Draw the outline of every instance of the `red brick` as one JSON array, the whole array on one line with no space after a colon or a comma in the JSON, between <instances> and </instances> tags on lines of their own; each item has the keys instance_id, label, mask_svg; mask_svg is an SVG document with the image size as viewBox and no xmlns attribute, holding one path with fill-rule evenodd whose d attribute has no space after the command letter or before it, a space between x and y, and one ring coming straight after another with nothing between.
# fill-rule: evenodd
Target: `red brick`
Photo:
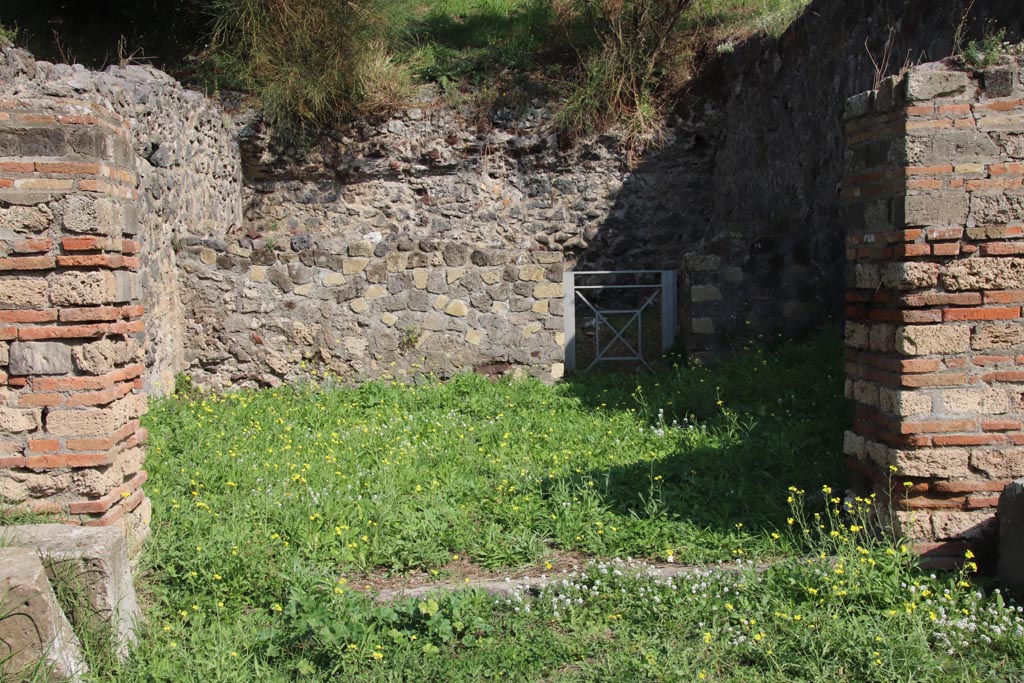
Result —
<instances>
[{"instance_id":1,"label":"red brick","mask_svg":"<svg viewBox=\"0 0 1024 683\"><path fill-rule=\"evenodd\" d=\"M122 240L122 244L121 249L122 253L127 254L135 254L141 251L141 242L134 240Z\"/></svg>"},{"instance_id":2,"label":"red brick","mask_svg":"<svg viewBox=\"0 0 1024 683\"><path fill-rule=\"evenodd\" d=\"M77 393L68 396L65 401L65 405L69 407L90 406L104 405L109 403L130 393L134 388L132 383L118 385L104 390L91 392Z\"/></svg>"},{"instance_id":3,"label":"red brick","mask_svg":"<svg viewBox=\"0 0 1024 683\"><path fill-rule=\"evenodd\" d=\"M141 262L139 258L134 256L124 257L124 266L131 270L137 270L140 268Z\"/></svg>"},{"instance_id":4,"label":"red brick","mask_svg":"<svg viewBox=\"0 0 1024 683\"><path fill-rule=\"evenodd\" d=\"M964 358L946 358L943 362L946 368L953 369L957 369L966 367L968 361Z\"/></svg>"},{"instance_id":5,"label":"red brick","mask_svg":"<svg viewBox=\"0 0 1024 683\"><path fill-rule=\"evenodd\" d=\"M18 331L18 338L24 340L34 340L68 338L93 338L102 336L110 331L111 326L104 324L89 325L56 326L23 328Z\"/></svg>"},{"instance_id":6,"label":"red brick","mask_svg":"<svg viewBox=\"0 0 1024 683\"><path fill-rule=\"evenodd\" d=\"M915 105L906 107L905 111L908 115L913 116L930 115L935 113L935 104L926 104L924 105Z\"/></svg>"},{"instance_id":7,"label":"red brick","mask_svg":"<svg viewBox=\"0 0 1024 683\"><path fill-rule=\"evenodd\" d=\"M0 271L5 270L34 270L53 269L56 265L56 259L52 256L27 256L23 257L14 257L0 258Z\"/></svg>"},{"instance_id":8,"label":"red brick","mask_svg":"<svg viewBox=\"0 0 1024 683\"><path fill-rule=\"evenodd\" d=\"M59 314L61 322L82 322L105 321L114 321L120 319L122 309L118 307L106 306L95 306L93 307L85 307L65 309L61 309Z\"/></svg>"},{"instance_id":9,"label":"red brick","mask_svg":"<svg viewBox=\"0 0 1024 683\"><path fill-rule=\"evenodd\" d=\"M116 452L103 452L99 453L68 453L52 455L27 456L25 466L31 469L75 468L84 467L97 467L112 464L116 458Z\"/></svg>"},{"instance_id":10,"label":"red brick","mask_svg":"<svg viewBox=\"0 0 1024 683\"><path fill-rule=\"evenodd\" d=\"M960 254L961 246L959 243L937 243L932 246L932 253L936 256L956 256Z\"/></svg>"},{"instance_id":11,"label":"red brick","mask_svg":"<svg viewBox=\"0 0 1024 683\"><path fill-rule=\"evenodd\" d=\"M6 327L0 327L0 340L12 340L17 338L18 328L11 326Z\"/></svg>"},{"instance_id":12,"label":"red brick","mask_svg":"<svg viewBox=\"0 0 1024 683\"><path fill-rule=\"evenodd\" d=\"M131 512L141 504L146 498L145 494L141 489L134 491L131 496L126 499L124 499L121 505L127 512Z\"/></svg>"},{"instance_id":13,"label":"red brick","mask_svg":"<svg viewBox=\"0 0 1024 683\"><path fill-rule=\"evenodd\" d=\"M906 187L910 190L938 190L943 188L944 184L943 179L934 178L915 178L906 181Z\"/></svg>"},{"instance_id":14,"label":"red brick","mask_svg":"<svg viewBox=\"0 0 1024 683\"><path fill-rule=\"evenodd\" d=\"M33 173L35 170L35 166L33 162L27 161L6 161L4 162L0 162L0 171L18 173Z\"/></svg>"},{"instance_id":15,"label":"red brick","mask_svg":"<svg viewBox=\"0 0 1024 683\"><path fill-rule=\"evenodd\" d=\"M997 111L1001 112L1012 111L1024 105L1024 100L1002 100L1000 101L994 101L983 103L976 103L972 105L974 111Z\"/></svg>"},{"instance_id":16,"label":"red brick","mask_svg":"<svg viewBox=\"0 0 1024 683\"><path fill-rule=\"evenodd\" d=\"M984 300L986 304L999 304L1024 303L1024 290L1003 290L999 291L988 291L984 292Z\"/></svg>"},{"instance_id":17,"label":"red brick","mask_svg":"<svg viewBox=\"0 0 1024 683\"><path fill-rule=\"evenodd\" d=\"M100 171L100 166L96 163L70 162L35 162L36 171L42 173L65 174L84 174L97 175Z\"/></svg>"},{"instance_id":18,"label":"red brick","mask_svg":"<svg viewBox=\"0 0 1024 683\"><path fill-rule=\"evenodd\" d=\"M59 123L70 125L78 125L87 124L94 125L100 122L96 117L87 115L64 115L58 117Z\"/></svg>"},{"instance_id":19,"label":"red brick","mask_svg":"<svg viewBox=\"0 0 1024 683\"><path fill-rule=\"evenodd\" d=\"M6 178L0 178L0 188L9 188L14 185L14 181L10 179Z\"/></svg>"},{"instance_id":20,"label":"red brick","mask_svg":"<svg viewBox=\"0 0 1024 683\"><path fill-rule=\"evenodd\" d=\"M21 123L38 124L52 124L56 123L56 117L50 114L32 113L17 113L15 116L15 120Z\"/></svg>"},{"instance_id":21,"label":"red brick","mask_svg":"<svg viewBox=\"0 0 1024 683\"><path fill-rule=\"evenodd\" d=\"M122 308L121 313L124 318L134 318L141 317L145 311L145 307L142 305L130 305Z\"/></svg>"},{"instance_id":22,"label":"red brick","mask_svg":"<svg viewBox=\"0 0 1024 683\"><path fill-rule=\"evenodd\" d=\"M1005 431L1020 430L1024 425L1021 421L1015 420L991 420L991 421L982 421L982 429L987 432L994 431Z\"/></svg>"},{"instance_id":23,"label":"red brick","mask_svg":"<svg viewBox=\"0 0 1024 683\"><path fill-rule=\"evenodd\" d=\"M905 295L899 298L899 302L903 305L912 307L961 305L966 306L982 304L982 295L978 292L965 292L963 293L929 293Z\"/></svg>"},{"instance_id":24,"label":"red brick","mask_svg":"<svg viewBox=\"0 0 1024 683\"><path fill-rule=\"evenodd\" d=\"M99 518L86 522L84 526L109 526L118 522L127 510L123 504L117 504Z\"/></svg>"},{"instance_id":25,"label":"red brick","mask_svg":"<svg viewBox=\"0 0 1024 683\"><path fill-rule=\"evenodd\" d=\"M77 502L69 504L69 513L74 514L98 514L104 512L124 498L124 494L138 491L148 478L148 474L144 470L139 472L130 480L114 488L104 496L95 500Z\"/></svg>"},{"instance_id":26,"label":"red brick","mask_svg":"<svg viewBox=\"0 0 1024 683\"><path fill-rule=\"evenodd\" d=\"M980 245L980 251L982 255L1014 255L1024 253L1024 243L1020 242L992 242Z\"/></svg>"},{"instance_id":27,"label":"red brick","mask_svg":"<svg viewBox=\"0 0 1024 683\"><path fill-rule=\"evenodd\" d=\"M1009 434L1008 436L1011 442L1017 445L1024 445L1024 433L1017 433L1015 434Z\"/></svg>"},{"instance_id":28,"label":"red brick","mask_svg":"<svg viewBox=\"0 0 1024 683\"><path fill-rule=\"evenodd\" d=\"M946 104L937 106L937 112L939 115L952 114L969 114L971 111L971 104L966 103L964 104Z\"/></svg>"},{"instance_id":29,"label":"red brick","mask_svg":"<svg viewBox=\"0 0 1024 683\"><path fill-rule=\"evenodd\" d=\"M91 180L80 180L78 183L78 189L83 191L90 192L107 193L111 190L111 185L105 181L89 179Z\"/></svg>"},{"instance_id":30,"label":"red brick","mask_svg":"<svg viewBox=\"0 0 1024 683\"><path fill-rule=\"evenodd\" d=\"M43 310L0 310L0 323L33 323L52 322L57 319L57 313L56 309L47 309Z\"/></svg>"},{"instance_id":31,"label":"red brick","mask_svg":"<svg viewBox=\"0 0 1024 683\"><path fill-rule=\"evenodd\" d=\"M921 373L934 372L942 368L942 361L935 359L901 359L883 357L879 358L870 358L866 361L879 368L891 371L911 373Z\"/></svg>"},{"instance_id":32,"label":"red brick","mask_svg":"<svg viewBox=\"0 0 1024 683\"><path fill-rule=\"evenodd\" d=\"M984 179L968 180L965 184L968 191L973 191L995 189L1012 189L1021 187L1022 183L1022 179L1018 178L1012 178L1008 179Z\"/></svg>"},{"instance_id":33,"label":"red brick","mask_svg":"<svg viewBox=\"0 0 1024 683\"><path fill-rule=\"evenodd\" d=\"M1010 482L1008 479L1003 481L939 481L931 482L931 489L938 492L953 494L962 494L982 492L1001 492Z\"/></svg>"},{"instance_id":34,"label":"red brick","mask_svg":"<svg viewBox=\"0 0 1024 683\"><path fill-rule=\"evenodd\" d=\"M114 323L110 325L110 333L115 334L128 334L136 332L142 332L145 328L144 321L140 320L134 320L136 321Z\"/></svg>"},{"instance_id":35,"label":"red brick","mask_svg":"<svg viewBox=\"0 0 1024 683\"><path fill-rule=\"evenodd\" d=\"M49 251L52 247L52 241L47 238L30 238L17 241L12 246L13 251L17 253L44 253Z\"/></svg>"},{"instance_id":36,"label":"red brick","mask_svg":"<svg viewBox=\"0 0 1024 683\"><path fill-rule=\"evenodd\" d=\"M1024 163L1018 162L1012 163L1001 163L989 165L989 171L991 175L1016 174L1024 174Z\"/></svg>"},{"instance_id":37,"label":"red brick","mask_svg":"<svg viewBox=\"0 0 1024 683\"><path fill-rule=\"evenodd\" d=\"M8 380L8 384L10 387L14 387L18 388L28 386L28 379L24 377L9 377Z\"/></svg>"},{"instance_id":38,"label":"red brick","mask_svg":"<svg viewBox=\"0 0 1024 683\"><path fill-rule=\"evenodd\" d=\"M931 248L925 244L903 243L893 248L894 255L901 257L921 257L931 255Z\"/></svg>"},{"instance_id":39,"label":"red brick","mask_svg":"<svg viewBox=\"0 0 1024 683\"><path fill-rule=\"evenodd\" d=\"M109 388L113 386L115 382L111 372L104 375L92 376L58 377L37 377L32 380L33 389L40 391L83 391Z\"/></svg>"},{"instance_id":40,"label":"red brick","mask_svg":"<svg viewBox=\"0 0 1024 683\"><path fill-rule=\"evenodd\" d=\"M902 376L898 378L900 385L913 388L941 386L953 386L965 384L967 378L965 373L937 373L935 374L919 374Z\"/></svg>"},{"instance_id":41,"label":"red brick","mask_svg":"<svg viewBox=\"0 0 1024 683\"><path fill-rule=\"evenodd\" d=\"M932 439L936 445L993 445L997 443L1006 443L1008 439L1000 434L950 434L945 436L936 436Z\"/></svg>"},{"instance_id":42,"label":"red brick","mask_svg":"<svg viewBox=\"0 0 1024 683\"><path fill-rule=\"evenodd\" d=\"M925 236L928 241L943 241L958 240L963 237L964 229L961 227L932 227L925 230Z\"/></svg>"},{"instance_id":43,"label":"red brick","mask_svg":"<svg viewBox=\"0 0 1024 683\"><path fill-rule=\"evenodd\" d=\"M1024 371L996 371L998 372L987 373L982 376L982 381L987 382L1024 382Z\"/></svg>"},{"instance_id":44,"label":"red brick","mask_svg":"<svg viewBox=\"0 0 1024 683\"><path fill-rule=\"evenodd\" d=\"M73 451L95 451L108 450L114 447L116 441L110 437L105 438L91 438L65 439L65 444L67 449Z\"/></svg>"},{"instance_id":45,"label":"red brick","mask_svg":"<svg viewBox=\"0 0 1024 683\"><path fill-rule=\"evenodd\" d=\"M63 394L55 393L20 393L17 398L19 407L53 407L62 405L64 398Z\"/></svg>"},{"instance_id":46,"label":"red brick","mask_svg":"<svg viewBox=\"0 0 1024 683\"><path fill-rule=\"evenodd\" d=\"M58 265L62 267L96 267L117 269L125 267L125 257L119 254L110 255L104 254L99 254L95 255L60 255L56 257Z\"/></svg>"},{"instance_id":47,"label":"red brick","mask_svg":"<svg viewBox=\"0 0 1024 683\"><path fill-rule=\"evenodd\" d=\"M23 456L6 456L0 455L0 469L15 468L20 468L24 467L25 459Z\"/></svg>"},{"instance_id":48,"label":"red brick","mask_svg":"<svg viewBox=\"0 0 1024 683\"><path fill-rule=\"evenodd\" d=\"M971 510L989 508L994 508L998 506L999 500L998 496L989 497L975 496L971 496L967 501L965 505L965 509Z\"/></svg>"},{"instance_id":49,"label":"red brick","mask_svg":"<svg viewBox=\"0 0 1024 683\"><path fill-rule=\"evenodd\" d=\"M977 430L977 423L973 420L931 420L933 421L911 422L903 422L900 426L900 433L904 434L925 433L934 433L965 432Z\"/></svg>"},{"instance_id":50,"label":"red brick","mask_svg":"<svg viewBox=\"0 0 1024 683\"><path fill-rule=\"evenodd\" d=\"M1006 320L1020 317L1020 307L1004 307L1002 308L990 307L988 308L955 308L943 310L943 320L947 321L964 320Z\"/></svg>"},{"instance_id":51,"label":"red brick","mask_svg":"<svg viewBox=\"0 0 1024 683\"><path fill-rule=\"evenodd\" d=\"M939 498L921 497L902 498L898 497L893 500L896 508L905 510L926 509L961 509L967 504L967 497Z\"/></svg>"},{"instance_id":52,"label":"red brick","mask_svg":"<svg viewBox=\"0 0 1024 683\"><path fill-rule=\"evenodd\" d=\"M931 323L942 322L942 312L938 310L909 310L902 311L898 321L911 324Z\"/></svg>"},{"instance_id":53,"label":"red brick","mask_svg":"<svg viewBox=\"0 0 1024 683\"><path fill-rule=\"evenodd\" d=\"M122 381L139 377L143 374L145 367L141 362L137 364L133 364L112 372L110 375L115 381Z\"/></svg>"},{"instance_id":54,"label":"red brick","mask_svg":"<svg viewBox=\"0 0 1024 683\"><path fill-rule=\"evenodd\" d=\"M115 242L107 238L103 238L91 236L85 236L83 237L64 237L61 242L62 248L66 251L90 251L113 250Z\"/></svg>"},{"instance_id":55,"label":"red brick","mask_svg":"<svg viewBox=\"0 0 1024 683\"><path fill-rule=\"evenodd\" d=\"M1010 356L976 356L972 358L973 364L982 367L1007 363L1014 364L1014 357Z\"/></svg>"},{"instance_id":56,"label":"red brick","mask_svg":"<svg viewBox=\"0 0 1024 683\"><path fill-rule=\"evenodd\" d=\"M58 439L31 439L28 444L28 452L35 453L52 453L60 450L60 443Z\"/></svg>"}]
</instances>

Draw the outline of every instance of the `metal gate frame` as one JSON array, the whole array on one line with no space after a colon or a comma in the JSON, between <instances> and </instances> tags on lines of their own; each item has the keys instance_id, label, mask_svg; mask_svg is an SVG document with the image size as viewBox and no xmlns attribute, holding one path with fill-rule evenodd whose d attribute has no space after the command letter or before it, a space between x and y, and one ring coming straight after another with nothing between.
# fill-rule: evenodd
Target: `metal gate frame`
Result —
<instances>
[{"instance_id":1,"label":"metal gate frame","mask_svg":"<svg viewBox=\"0 0 1024 683\"><path fill-rule=\"evenodd\" d=\"M676 327L676 311L677 273L673 270L625 270L621 271L568 271L563 274L564 363L567 372L576 368L576 303L578 298L584 302L595 315L597 326L595 341L595 357L586 370L603 360L638 360L649 368L642 356L642 335L638 335L636 350L622 336L628 327L635 322L638 330L642 330L642 314L660 295L661 329L661 353L666 353L674 344ZM601 309L590 302L580 290L597 290L612 289L652 289L652 293L637 309ZM659 278L658 284L600 285L576 285L576 277L581 276L626 275L643 275L658 274ZM604 354L616 341L621 341L635 356L605 356ZM604 315L630 314L626 323L617 328ZM613 334L612 339L602 348L600 340L600 330L603 323Z\"/></svg>"}]
</instances>

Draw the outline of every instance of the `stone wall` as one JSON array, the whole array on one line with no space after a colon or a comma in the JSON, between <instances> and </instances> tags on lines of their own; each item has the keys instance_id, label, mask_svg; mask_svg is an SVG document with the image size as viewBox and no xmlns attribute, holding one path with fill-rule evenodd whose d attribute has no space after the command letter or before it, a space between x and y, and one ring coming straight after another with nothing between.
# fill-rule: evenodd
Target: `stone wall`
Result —
<instances>
[{"instance_id":1,"label":"stone wall","mask_svg":"<svg viewBox=\"0 0 1024 683\"><path fill-rule=\"evenodd\" d=\"M856 402L856 418L844 448L883 499L892 497L897 531L919 542L919 549L938 563L963 557L965 546L991 540L998 494L1009 481L1024 474L1024 259L1024 84L1017 64L975 76L934 63L884 81L880 89L849 99L846 112L849 168L843 190L847 223L847 395Z\"/></svg>"},{"instance_id":2,"label":"stone wall","mask_svg":"<svg viewBox=\"0 0 1024 683\"><path fill-rule=\"evenodd\" d=\"M140 246L136 213L138 179L126 120L88 99L23 94L16 99L0 96L0 339L0 501L58 515L85 525L123 525L130 537L138 539L148 527L149 505L141 486L147 476L141 468L146 431L138 424L147 402L142 390L144 326L138 279Z\"/></svg>"},{"instance_id":3,"label":"stone wall","mask_svg":"<svg viewBox=\"0 0 1024 683\"><path fill-rule=\"evenodd\" d=\"M688 234L684 242L687 312L682 317L687 350L694 355L736 347L751 339L799 336L842 314L844 234L838 194L845 170L845 145L842 122L845 99L873 87L877 63L882 77L895 73L905 65L944 59L954 51L954 33L969 4L959 0L814 0L781 37L755 36L721 52L707 63L679 105L685 116L706 122L715 132L711 137L713 160L704 182L714 204L706 223ZM1024 0L978 0L971 4L966 38L977 38L995 26L1008 28L1008 38L1021 38Z\"/></svg>"},{"instance_id":4,"label":"stone wall","mask_svg":"<svg viewBox=\"0 0 1024 683\"><path fill-rule=\"evenodd\" d=\"M222 388L231 385L274 385L306 376L330 374L348 382L378 378L407 379L426 372L446 378L456 372L476 370L498 375L518 367L548 381L563 376L562 253L500 249L473 249L460 242L402 238L377 242L340 240L301 234L229 241L188 239L178 253L186 299L191 374L200 384Z\"/></svg>"},{"instance_id":5,"label":"stone wall","mask_svg":"<svg viewBox=\"0 0 1024 683\"><path fill-rule=\"evenodd\" d=\"M188 236L222 235L241 223L241 176L238 149L234 134L220 108L201 94L187 90L166 74L145 66L115 66L99 73L81 67L35 61L27 52L6 47L0 50L0 94L16 100L43 96L93 102L112 110L129 123L128 133L140 190L138 215L142 248L140 282L147 332L144 347L146 370L143 381L148 391L162 394L172 389L175 375L184 369L184 313L173 245Z\"/></svg>"}]
</instances>

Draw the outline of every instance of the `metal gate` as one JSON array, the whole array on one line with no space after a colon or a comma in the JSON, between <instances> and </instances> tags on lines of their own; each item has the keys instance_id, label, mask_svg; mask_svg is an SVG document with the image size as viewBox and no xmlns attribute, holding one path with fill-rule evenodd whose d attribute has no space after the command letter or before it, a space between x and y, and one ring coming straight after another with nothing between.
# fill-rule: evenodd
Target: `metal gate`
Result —
<instances>
[{"instance_id":1,"label":"metal gate","mask_svg":"<svg viewBox=\"0 0 1024 683\"><path fill-rule=\"evenodd\" d=\"M674 344L676 324L676 272L669 270L630 270L626 271L568 271L563 275L564 298L565 367L567 371L577 367L577 321L586 321L592 328L593 342L592 357L588 348L583 360L588 370L600 362L617 361L638 361L646 367L650 367L645 357L644 339L648 336L648 354L651 343L649 328L652 317L657 315L660 325L660 333L654 341L663 355Z\"/></svg>"}]
</instances>

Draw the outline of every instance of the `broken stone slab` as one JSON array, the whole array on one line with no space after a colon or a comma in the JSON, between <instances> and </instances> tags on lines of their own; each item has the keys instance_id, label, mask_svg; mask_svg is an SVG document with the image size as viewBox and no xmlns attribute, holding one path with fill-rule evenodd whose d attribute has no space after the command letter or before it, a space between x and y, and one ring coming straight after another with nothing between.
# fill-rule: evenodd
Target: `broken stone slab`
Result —
<instances>
[{"instance_id":1,"label":"broken stone slab","mask_svg":"<svg viewBox=\"0 0 1024 683\"><path fill-rule=\"evenodd\" d=\"M0 549L0 673L13 678L39 667L50 673L52 678L78 681L87 668L82 656L80 644L56 600L40 557L34 548L6 547Z\"/></svg>"},{"instance_id":2,"label":"broken stone slab","mask_svg":"<svg viewBox=\"0 0 1024 683\"><path fill-rule=\"evenodd\" d=\"M1009 587L1019 591L1024 590L1024 477L1014 481L1005 487L999 499L997 514L999 525L999 556L997 572L1000 579Z\"/></svg>"},{"instance_id":3,"label":"broken stone slab","mask_svg":"<svg viewBox=\"0 0 1024 683\"><path fill-rule=\"evenodd\" d=\"M84 593L97 617L110 624L118 639L118 654L122 657L127 655L129 644L135 641L135 628L141 617L134 588L124 532L118 527L84 527L61 524L35 524L7 527L0 534L7 544L34 548L42 559L51 578L66 580L70 577Z\"/></svg>"}]
</instances>

